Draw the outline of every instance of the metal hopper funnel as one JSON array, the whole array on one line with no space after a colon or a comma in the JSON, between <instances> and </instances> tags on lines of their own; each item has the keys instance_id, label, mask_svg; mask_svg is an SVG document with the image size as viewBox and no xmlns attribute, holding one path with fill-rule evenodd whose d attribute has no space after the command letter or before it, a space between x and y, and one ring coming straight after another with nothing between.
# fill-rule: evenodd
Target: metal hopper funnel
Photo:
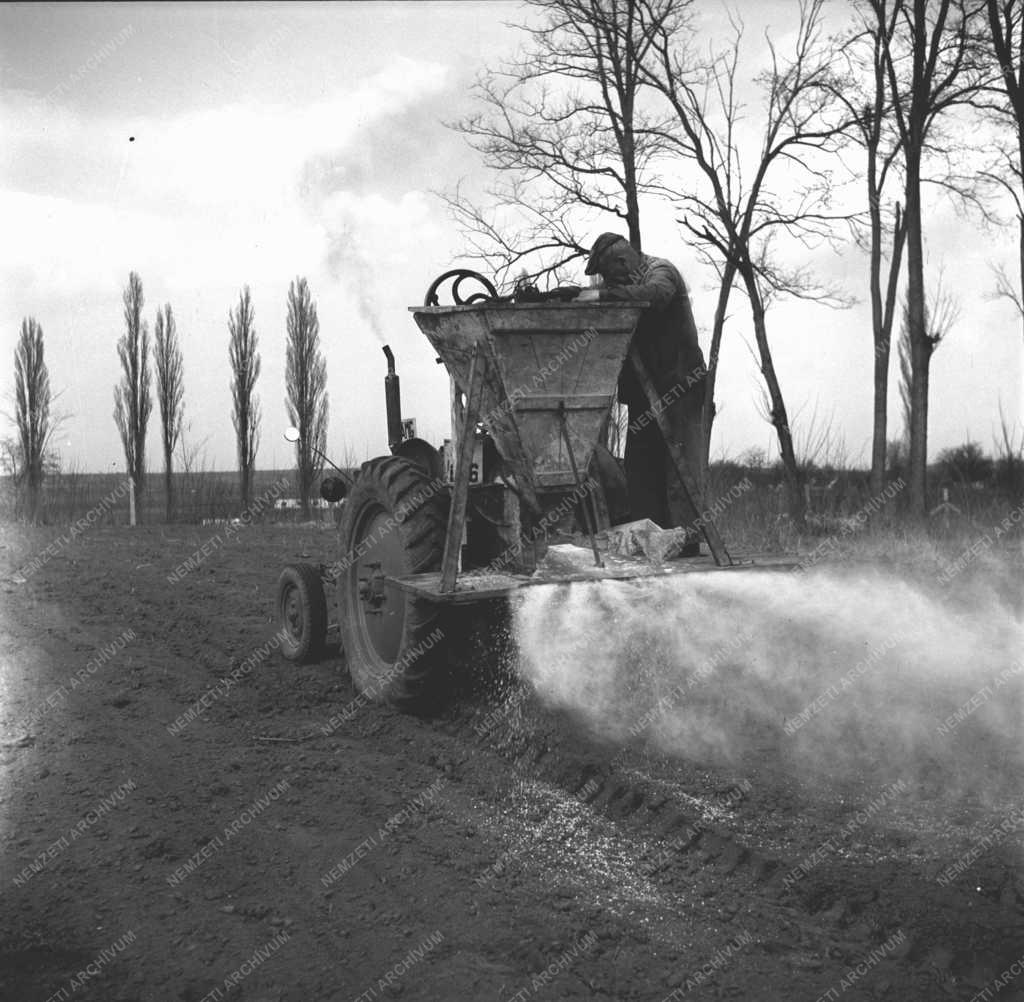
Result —
<instances>
[{"instance_id":1,"label":"metal hopper funnel","mask_svg":"<svg viewBox=\"0 0 1024 1002\"><path fill-rule=\"evenodd\" d=\"M563 416L577 467L584 474L615 395L619 374L645 303L612 304L572 303L502 304L488 303L457 306L411 307L416 322L431 343L461 392L468 392L474 350L485 367L480 394L479 420L494 439L499 452L528 493L536 496L537 489L567 487L576 483L562 425Z\"/></svg>"}]
</instances>

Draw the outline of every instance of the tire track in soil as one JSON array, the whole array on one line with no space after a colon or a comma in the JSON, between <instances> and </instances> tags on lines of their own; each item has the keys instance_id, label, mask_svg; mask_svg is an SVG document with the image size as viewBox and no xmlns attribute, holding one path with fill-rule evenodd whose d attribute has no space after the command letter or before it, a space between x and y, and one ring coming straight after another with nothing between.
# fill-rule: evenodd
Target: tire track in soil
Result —
<instances>
[{"instance_id":1,"label":"tire track in soil","mask_svg":"<svg viewBox=\"0 0 1024 1002\"><path fill-rule=\"evenodd\" d=\"M729 825L747 798L732 777L711 775L712 783L666 779L666 773L680 772L680 763L651 755L640 747L632 753L600 744L561 714L548 712L527 698L518 720L491 707L470 707L449 728L472 743L488 745L524 776L538 777L569 795L582 797L596 814L650 834L657 840L655 860L668 885L682 887L695 873L710 867L719 885L734 880L746 886L742 893L775 903L793 924L816 929L826 938L826 952L851 964L898 930L907 931L907 947L896 952L908 981L920 987L926 998L936 991L955 997L971 998L1020 958L1024 941L1024 881L1020 851L990 854L985 864L993 874L987 896L937 884L933 875L939 866L905 865L909 852L893 852L882 866L871 860L832 858L789 888L785 875L814 852L830 834L827 829L810 845L797 838L787 854L765 852L744 837L745 823L738 832ZM772 789L750 802L754 809L773 798ZM914 850L907 832L899 832L897 844ZM514 693L505 697L505 705L518 702ZM793 828L801 828L801 818L793 817Z\"/></svg>"},{"instance_id":2,"label":"tire track in soil","mask_svg":"<svg viewBox=\"0 0 1024 1002\"><path fill-rule=\"evenodd\" d=\"M708 801L707 788L694 786L686 801L665 792L668 784L633 764L616 766L614 755L575 731L571 724L533 706L528 721L491 729L483 738L473 729L494 716L494 704L465 704L435 726L452 741L447 745L432 738L432 761L442 761L447 772L476 772L481 763L467 764L485 754L489 781L478 789L483 800L462 807L457 816L479 820L480 811L506 802L525 787L543 787L558 803L582 798L592 824L609 821L616 832L626 828L633 859L654 859L656 875L668 890L686 898L696 878L705 880L704 890L725 899L736 894L767 908L790 928L791 936L769 940L769 950L799 953L798 961L811 971L824 969L827 959L850 965L906 925L916 933L896 955L904 970L886 975L891 986L903 981L901 998L930 997L937 987L953 992L966 983L983 986L988 971L994 976L1017 957L1021 928L1019 915L984 907L967 925L959 920L960 901L927 885L932 897L907 913L898 899L922 894L895 866L889 876L896 890L886 896L879 893L879 872L871 867L821 867L821 879L800 884L795 891L786 891L781 878L802 856L776 857L750 847L724 823L707 822L708 811L695 810L693 804ZM494 829L503 832L504 856L516 843L508 828L515 825L515 812L504 811ZM389 728L378 719L390 711L367 707L368 721L360 732L373 737ZM740 787L719 784L717 801L729 802ZM512 769L499 779L491 761L496 755ZM729 901L724 909L731 920L741 908ZM945 919L925 921L932 911ZM711 813L721 813L721 806L711 803ZM528 803L518 809L529 815Z\"/></svg>"}]
</instances>

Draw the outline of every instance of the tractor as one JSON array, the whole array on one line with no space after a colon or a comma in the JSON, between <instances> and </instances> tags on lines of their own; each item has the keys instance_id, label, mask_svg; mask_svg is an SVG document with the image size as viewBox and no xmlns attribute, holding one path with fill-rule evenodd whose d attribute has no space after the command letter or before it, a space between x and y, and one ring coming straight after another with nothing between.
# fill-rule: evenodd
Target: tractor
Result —
<instances>
[{"instance_id":1,"label":"tractor","mask_svg":"<svg viewBox=\"0 0 1024 1002\"><path fill-rule=\"evenodd\" d=\"M353 682L361 695L415 712L437 707L447 696L449 617L467 616L472 605L510 598L520 589L569 582L757 567L779 569L793 565L781 559L733 560L709 517L700 526L711 554L667 561L615 551L615 523L623 486L619 466L602 444L622 365L631 364L660 422L665 420L652 382L631 342L645 303L566 302L538 295L500 297L486 277L458 268L442 275L430 286L422 306L409 309L450 376L452 436L440 449L412 435L402 421L399 384L392 352L386 347L385 397L390 454L366 461L353 479L342 471L324 481L321 494L329 501L343 500L336 560L319 566L292 563L283 569L278 584L278 608L286 638L281 651L293 662L314 659L323 649L328 628L327 589L335 590L339 637ZM683 487L696 499L696 486L680 453L669 448ZM548 559L568 546L578 558L574 564ZM439 288L449 282L453 305L439 305ZM468 280L482 289L463 298L461 289ZM579 564L578 553L587 552L589 567Z\"/></svg>"}]
</instances>

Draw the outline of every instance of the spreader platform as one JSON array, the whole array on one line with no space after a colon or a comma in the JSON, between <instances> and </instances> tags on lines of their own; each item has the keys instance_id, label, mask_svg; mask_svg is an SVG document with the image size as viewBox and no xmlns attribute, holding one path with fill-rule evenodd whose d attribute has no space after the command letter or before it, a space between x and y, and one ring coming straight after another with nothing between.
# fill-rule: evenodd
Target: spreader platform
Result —
<instances>
[{"instance_id":1,"label":"spreader platform","mask_svg":"<svg viewBox=\"0 0 1024 1002\"><path fill-rule=\"evenodd\" d=\"M387 579L389 583L418 597L448 605L462 605L491 600L508 598L520 590L537 586L612 580L629 581L697 574L763 571L784 572L797 570L801 565L793 555L747 554L733 555L733 565L717 565L711 555L668 561L659 565L604 553L605 566L588 568L570 573L546 572L541 570L531 575L468 571L459 576L455 590L446 592L441 589L441 576L439 572L412 575Z\"/></svg>"}]
</instances>

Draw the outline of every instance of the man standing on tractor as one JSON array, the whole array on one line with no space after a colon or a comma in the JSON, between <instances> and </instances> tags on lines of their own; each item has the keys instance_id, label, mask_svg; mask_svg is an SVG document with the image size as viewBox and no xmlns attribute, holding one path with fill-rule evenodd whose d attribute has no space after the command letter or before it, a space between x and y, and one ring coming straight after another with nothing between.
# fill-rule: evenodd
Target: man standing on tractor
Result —
<instances>
[{"instance_id":1,"label":"man standing on tractor","mask_svg":"<svg viewBox=\"0 0 1024 1002\"><path fill-rule=\"evenodd\" d=\"M699 342L686 285L676 266L667 260L638 252L624 236L606 231L595 240L584 273L603 277L603 287L581 291L579 298L606 301L646 301L651 304L639 322L633 341L659 395L675 442L679 447L700 494L690 502L677 476L658 423L646 395L628 362L623 368L618 385L619 401L628 407L629 422L624 461L632 519L649 518L664 528L687 527L689 536L683 555L699 554L700 514L704 504L703 459L704 438L703 421L707 368Z\"/></svg>"}]
</instances>

